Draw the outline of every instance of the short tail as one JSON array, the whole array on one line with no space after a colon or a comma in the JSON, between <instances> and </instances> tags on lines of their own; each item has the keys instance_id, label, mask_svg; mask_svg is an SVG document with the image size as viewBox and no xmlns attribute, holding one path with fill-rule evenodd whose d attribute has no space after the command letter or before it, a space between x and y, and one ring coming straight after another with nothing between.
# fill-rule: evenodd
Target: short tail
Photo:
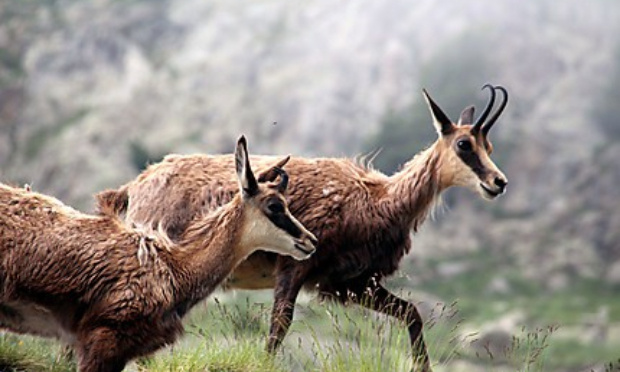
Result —
<instances>
[{"instance_id":1,"label":"short tail","mask_svg":"<svg viewBox=\"0 0 620 372\"><path fill-rule=\"evenodd\" d=\"M99 214L111 216L120 216L126 213L128 206L129 198L127 188L124 187L117 190L106 190L96 194L95 198L97 203L97 209Z\"/></svg>"}]
</instances>

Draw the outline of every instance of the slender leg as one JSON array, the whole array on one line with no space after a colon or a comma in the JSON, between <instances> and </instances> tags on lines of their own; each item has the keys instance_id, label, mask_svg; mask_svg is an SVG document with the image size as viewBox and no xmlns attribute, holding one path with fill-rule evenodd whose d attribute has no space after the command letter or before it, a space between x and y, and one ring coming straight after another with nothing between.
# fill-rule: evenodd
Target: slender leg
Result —
<instances>
[{"instance_id":1,"label":"slender leg","mask_svg":"<svg viewBox=\"0 0 620 372\"><path fill-rule=\"evenodd\" d=\"M415 305L393 294L380 284L372 281L365 293L352 297L351 300L360 305L373 310L396 318L407 325L413 352L414 363L413 367L413 371L428 372L432 371L427 351L422 332L423 322L421 317Z\"/></svg>"},{"instance_id":2,"label":"slender leg","mask_svg":"<svg viewBox=\"0 0 620 372\"><path fill-rule=\"evenodd\" d=\"M277 272L276 277L276 284L274 292L274 306L273 306L269 336L267 344L267 351L274 354L280 345L288 330L293 317L295 302L301 288L305 280L305 274L300 274L298 270L286 268Z\"/></svg>"},{"instance_id":3,"label":"slender leg","mask_svg":"<svg viewBox=\"0 0 620 372\"><path fill-rule=\"evenodd\" d=\"M118 343L116 334L112 329L102 327L88 331L83 333L78 345L79 365L79 372L122 372L128 360L121 353Z\"/></svg>"}]
</instances>

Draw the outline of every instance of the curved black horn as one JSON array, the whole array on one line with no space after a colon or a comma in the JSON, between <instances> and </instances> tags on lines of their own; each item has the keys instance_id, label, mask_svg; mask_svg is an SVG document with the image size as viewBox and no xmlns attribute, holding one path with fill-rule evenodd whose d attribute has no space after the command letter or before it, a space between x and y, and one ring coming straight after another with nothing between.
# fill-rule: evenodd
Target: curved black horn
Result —
<instances>
[{"instance_id":1,"label":"curved black horn","mask_svg":"<svg viewBox=\"0 0 620 372\"><path fill-rule=\"evenodd\" d=\"M288 187L288 183L289 177L286 171L281 168L277 167L272 168L280 177L280 182L277 187L279 192L284 193Z\"/></svg>"},{"instance_id":2,"label":"curved black horn","mask_svg":"<svg viewBox=\"0 0 620 372\"><path fill-rule=\"evenodd\" d=\"M503 100L496 111L488 121L482 126L481 132L485 137L491 128L497 120L502 113L506 106L508 101L508 94L505 88L501 86L495 86L494 89L500 90L503 96Z\"/></svg>"},{"instance_id":3,"label":"curved black horn","mask_svg":"<svg viewBox=\"0 0 620 372\"><path fill-rule=\"evenodd\" d=\"M495 91L493 86L487 83L482 87L482 91L483 90L488 87L490 91L490 97L486 107L480 116L474 124L472 129L472 133L475 134L480 131L482 125L486 119L490 112L494 104L495 100Z\"/></svg>"}]
</instances>

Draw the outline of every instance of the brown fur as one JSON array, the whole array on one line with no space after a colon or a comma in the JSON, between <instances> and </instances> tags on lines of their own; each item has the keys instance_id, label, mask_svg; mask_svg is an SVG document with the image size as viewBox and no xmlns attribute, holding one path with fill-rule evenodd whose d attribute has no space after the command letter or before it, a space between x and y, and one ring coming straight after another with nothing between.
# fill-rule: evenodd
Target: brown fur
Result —
<instances>
[{"instance_id":1,"label":"brown fur","mask_svg":"<svg viewBox=\"0 0 620 372\"><path fill-rule=\"evenodd\" d=\"M434 121L440 136L432 146L408 162L401 171L390 177L348 159L324 158L292 158L286 167L292 178L288 196L291 211L320 239L317 253L307 261L299 262L275 255L258 252L239 265L226 283L230 287L253 289L275 287L275 300L268 349L274 351L285 335L291 320L296 297L302 286L341 301L351 301L399 318L408 326L416 360L422 371L431 370L421 333L422 321L414 305L393 295L381 285L381 279L394 273L401 259L411 249L410 230L417 231L441 192L451 186L457 185L469 187L487 198L493 198L479 184L483 182L493 188L497 178L506 179L490 160L484 138L472 133L471 117L474 109L469 108L464 111L458 124L444 123L445 136L434 111ZM192 216L228 200L234 190L229 158L224 156L194 155L169 155L161 163L152 165L135 180L123 186L116 192L108 191L100 201L100 208L107 208L106 204L128 206L116 212L127 212L127 221L136 221L154 226L160 224L173 239L179 236ZM469 139L484 168L484 174L476 175L455 153L456 140ZM275 158L265 156L251 158L258 168L269 169Z\"/></svg>"},{"instance_id":2,"label":"brown fur","mask_svg":"<svg viewBox=\"0 0 620 372\"><path fill-rule=\"evenodd\" d=\"M294 256L298 259L305 258L313 249L314 236L301 227L301 236L293 237L271 224L264 214L265 202L283 198L275 188L253 184L259 188L250 189L251 195L236 194L230 202L207 214L196 214L179 237L178 246L167 240L130 227L113 215L92 216L83 214L48 196L0 184L0 327L14 332L59 338L77 349L80 372L121 371L130 359L150 353L174 341L183 331L181 319L191 307L211 293L239 262L258 249L269 249ZM298 245L304 247L304 252L299 252ZM112 203L109 212L118 205Z\"/></svg>"}]
</instances>

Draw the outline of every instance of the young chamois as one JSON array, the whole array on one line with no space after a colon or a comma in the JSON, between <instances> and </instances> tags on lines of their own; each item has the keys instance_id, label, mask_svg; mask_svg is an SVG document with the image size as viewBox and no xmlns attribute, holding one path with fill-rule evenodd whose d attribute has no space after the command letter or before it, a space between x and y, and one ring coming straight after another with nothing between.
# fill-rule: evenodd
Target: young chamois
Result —
<instances>
[{"instance_id":1,"label":"young chamois","mask_svg":"<svg viewBox=\"0 0 620 372\"><path fill-rule=\"evenodd\" d=\"M191 307L211 293L239 262L259 248L290 256L297 260L308 258L315 250L316 238L291 215L282 194L287 187L288 175L283 171L275 169L280 178L280 183L259 185L250 167L245 139L241 136L236 147L235 162L240 192L228 203L209 213L195 215L176 245L163 237L147 235L139 229L128 226L115 215L103 213L99 216L85 215L48 196L0 184L0 327L15 332L58 338L75 347L81 372L120 372L130 359L148 354L174 341L183 331L181 319Z\"/></svg>"},{"instance_id":2,"label":"young chamois","mask_svg":"<svg viewBox=\"0 0 620 372\"><path fill-rule=\"evenodd\" d=\"M267 348L271 352L275 351L289 328L297 295L303 286L344 302L352 302L398 318L408 327L416 370L430 371L431 367L422 334L422 320L414 304L394 295L381 284L381 279L395 272L402 258L411 249L410 231L417 231L442 191L452 186L465 186L486 199L493 199L504 192L507 184L506 178L489 157L493 149L487 134L506 106L508 95L503 87L487 86L491 97L481 116L473 123L474 107L465 108L457 123L452 123L424 90L424 96L429 107L438 136L436 142L404 165L403 169L390 177L346 158L292 158L285 167L294 177L287 197L291 210L319 239L317 253L309 260L298 262L272 254L257 252L241 263L226 283L228 287L252 289L275 287L275 299ZM115 191L105 191L99 195L101 208L116 206L117 213L125 213L127 221L144 223L153 227L161 226L174 241L180 237L193 216L215 207L229 199L234 192L234 180L230 169L230 160L224 156L194 155L169 155L161 163L152 165L136 179ZM277 163L273 157L261 156L251 159L269 174L269 166L282 167L287 159ZM489 118L495 102L496 90L502 92L503 100Z\"/></svg>"}]
</instances>

